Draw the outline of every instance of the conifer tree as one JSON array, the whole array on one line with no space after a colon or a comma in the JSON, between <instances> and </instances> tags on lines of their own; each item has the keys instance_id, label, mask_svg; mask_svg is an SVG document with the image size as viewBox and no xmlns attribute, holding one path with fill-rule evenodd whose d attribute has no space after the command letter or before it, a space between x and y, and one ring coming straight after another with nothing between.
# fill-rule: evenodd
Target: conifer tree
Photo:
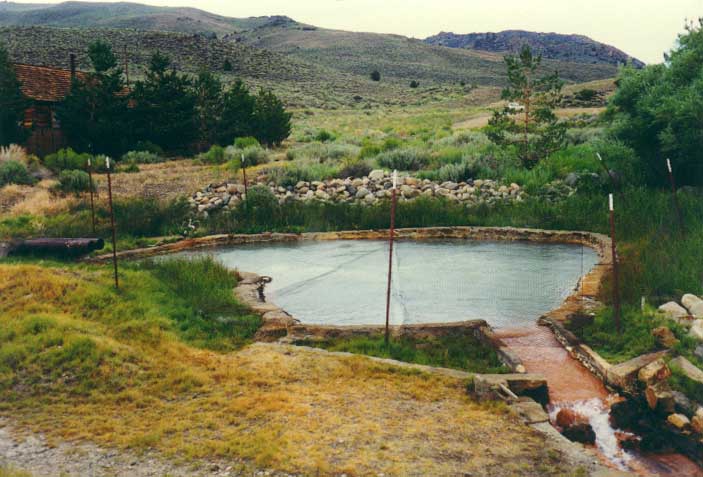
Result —
<instances>
[{"instance_id":1,"label":"conifer tree","mask_svg":"<svg viewBox=\"0 0 703 477\"><path fill-rule=\"evenodd\" d=\"M518 156L525 167L532 168L542 159L563 146L566 132L565 125L561 124L554 112L562 97L561 92L563 85L557 72L543 76L539 76L542 59L541 55L535 56L528 45L524 45L517 56L509 55L505 57L509 85L502 91L502 98L509 102L505 108L495 112L489 123L487 133L490 139L499 144L511 144L517 146Z\"/></svg>"},{"instance_id":2,"label":"conifer tree","mask_svg":"<svg viewBox=\"0 0 703 477\"><path fill-rule=\"evenodd\" d=\"M291 134L291 123L292 113L287 112L281 100L274 95L272 91L262 89L256 97L254 108L254 123L256 127L255 136L261 143L270 146L276 146L281 144Z\"/></svg>"},{"instance_id":3,"label":"conifer tree","mask_svg":"<svg viewBox=\"0 0 703 477\"><path fill-rule=\"evenodd\" d=\"M0 146L15 143L22 143L26 137L26 133L21 124L24 112L28 104L20 89L20 84L17 78L8 53L0 43Z\"/></svg>"}]
</instances>

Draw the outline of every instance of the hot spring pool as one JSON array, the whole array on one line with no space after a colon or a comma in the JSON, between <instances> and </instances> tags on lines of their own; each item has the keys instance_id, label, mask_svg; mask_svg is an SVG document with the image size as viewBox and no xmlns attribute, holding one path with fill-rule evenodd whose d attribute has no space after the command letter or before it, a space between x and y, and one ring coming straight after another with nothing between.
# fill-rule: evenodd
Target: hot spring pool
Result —
<instances>
[{"instance_id":1,"label":"hot spring pool","mask_svg":"<svg viewBox=\"0 0 703 477\"><path fill-rule=\"evenodd\" d=\"M592 249L578 245L545 244L521 242L480 242L468 240L434 240L421 242L401 241L395 243L391 316L391 324L405 324L462 321L472 319L484 319L495 327L511 327L534 323L539 316L557 307L571 293L582 274L588 273L599 259ZM247 245L218 249L208 252L229 267L272 277L274 281L266 287L266 297L306 324L347 325L381 324L385 323L385 307L388 243L383 241L339 240Z\"/></svg>"}]
</instances>

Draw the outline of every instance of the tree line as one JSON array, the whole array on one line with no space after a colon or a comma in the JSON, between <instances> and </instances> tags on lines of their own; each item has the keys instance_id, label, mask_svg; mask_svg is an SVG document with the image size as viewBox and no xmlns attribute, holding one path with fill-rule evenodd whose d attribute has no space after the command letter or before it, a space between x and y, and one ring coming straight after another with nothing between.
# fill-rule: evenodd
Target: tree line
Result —
<instances>
[{"instance_id":1,"label":"tree line","mask_svg":"<svg viewBox=\"0 0 703 477\"><path fill-rule=\"evenodd\" d=\"M218 77L208 71L202 71L195 76L178 73L167 56L157 52L151 58L144 78L129 88L110 45L106 42L98 41L90 44L88 54L93 71L73 79L70 93L58 107L56 113L70 145L80 151L118 156L143 144L153 144L164 150L174 152L187 152L204 149L214 144L226 145L232 143L236 137L255 137L260 143L270 146L278 145L290 135L292 114L287 112L281 100L269 90L262 89L254 95L240 79L227 88ZM18 124L25 105L14 74L7 74L0 81L0 105L12 102L13 108L2 108L0 120L3 130L0 143L20 139ZM12 71L6 52L0 51L0 70Z\"/></svg>"}]
</instances>

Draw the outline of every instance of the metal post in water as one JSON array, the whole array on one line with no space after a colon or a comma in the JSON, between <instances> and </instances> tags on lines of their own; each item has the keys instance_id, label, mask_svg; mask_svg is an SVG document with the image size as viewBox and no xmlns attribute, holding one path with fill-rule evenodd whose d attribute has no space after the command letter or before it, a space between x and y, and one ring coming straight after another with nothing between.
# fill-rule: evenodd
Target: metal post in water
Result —
<instances>
[{"instance_id":1,"label":"metal post in water","mask_svg":"<svg viewBox=\"0 0 703 477\"><path fill-rule=\"evenodd\" d=\"M110 212L112 235L113 260L114 274L115 288L119 290L118 269L116 251L116 233L114 213L112 197L111 177L110 166L110 158L106 156L106 162L108 185L108 196Z\"/></svg>"},{"instance_id":2,"label":"metal post in water","mask_svg":"<svg viewBox=\"0 0 703 477\"><path fill-rule=\"evenodd\" d=\"M672 194L672 198L674 206L676 211L680 230L683 234L685 232L684 223L682 213L679 205L677 193L677 189L674 175L672 165L670 159L666 159L666 162L669 176Z\"/></svg>"},{"instance_id":3,"label":"metal post in water","mask_svg":"<svg viewBox=\"0 0 703 477\"><path fill-rule=\"evenodd\" d=\"M391 290L392 282L392 274L393 252L395 228L395 218L397 194L397 170L393 172L393 182L391 204L391 210L389 236L389 255L388 278L387 287L386 306L385 329L385 345L389 346L390 329L389 331L390 309Z\"/></svg>"},{"instance_id":4,"label":"metal post in water","mask_svg":"<svg viewBox=\"0 0 703 477\"><path fill-rule=\"evenodd\" d=\"M94 236L96 232L95 212L94 207L94 184L92 176L92 159L89 157L87 162L89 179L90 195L91 218L92 220L92 232Z\"/></svg>"},{"instance_id":5,"label":"metal post in water","mask_svg":"<svg viewBox=\"0 0 703 477\"><path fill-rule=\"evenodd\" d=\"M611 231L611 241L613 270L613 298L616 328L619 335L622 333L620 296L619 283L619 261L617 253L615 220L614 209L614 203L613 194L609 194L610 223Z\"/></svg>"}]
</instances>

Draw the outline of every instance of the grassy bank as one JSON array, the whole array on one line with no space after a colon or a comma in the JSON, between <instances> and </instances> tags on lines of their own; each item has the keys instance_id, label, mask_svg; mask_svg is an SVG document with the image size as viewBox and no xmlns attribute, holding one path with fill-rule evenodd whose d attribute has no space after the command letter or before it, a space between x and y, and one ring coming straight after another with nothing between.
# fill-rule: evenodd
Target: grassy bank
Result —
<instances>
[{"instance_id":1,"label":"grassy bank","mask_svg":"<svg viewBox=\"0 0 703 477\"><path fill-rule=\"evenodd\" d=\"M0 414L27 431L43 432L49 440L88 441L108 447L155 451L178 462L227 461L235 473L252 474L261 467L308 475L364 475L381 472L390 475L452 475L461 472L480 473L487 467L507 469L505 475L563 475L567 470L560 457L542 437L493 406L476 404L466 396L464 381L374 363L362 357L326 358L302 349L292 350L266 345L249 346L232 353L219 353L210 349L237 349L248 335L238 327L213 330L202 323L206 316L240 318L239 324L249 320L230 298L222 298L235 282L211 262L203 261L191 266L183 263L147 264L123 269L121 291L112 289L110 268L46 263L0 263ZM407 460L407 449L414 449L415 459Z\"/></svg>"},{"instance_id":2,"label":"grassy bank","mask_svg":"<svg viewBox=\"0 0 703 477\"><path fill-rule=\"evenodd\" d=\"M387 347L382 335L371 337L361 337L346 339L337 339L318 341L308 341L296 343L300 345L316 347L332 351L348 352L424 365L437 367L452 368L471 372L492 374L509 372L508 368L502 365L495 351L471 336L446 336L434 339L393 338Z\"/></svg>"}]
</instances>

